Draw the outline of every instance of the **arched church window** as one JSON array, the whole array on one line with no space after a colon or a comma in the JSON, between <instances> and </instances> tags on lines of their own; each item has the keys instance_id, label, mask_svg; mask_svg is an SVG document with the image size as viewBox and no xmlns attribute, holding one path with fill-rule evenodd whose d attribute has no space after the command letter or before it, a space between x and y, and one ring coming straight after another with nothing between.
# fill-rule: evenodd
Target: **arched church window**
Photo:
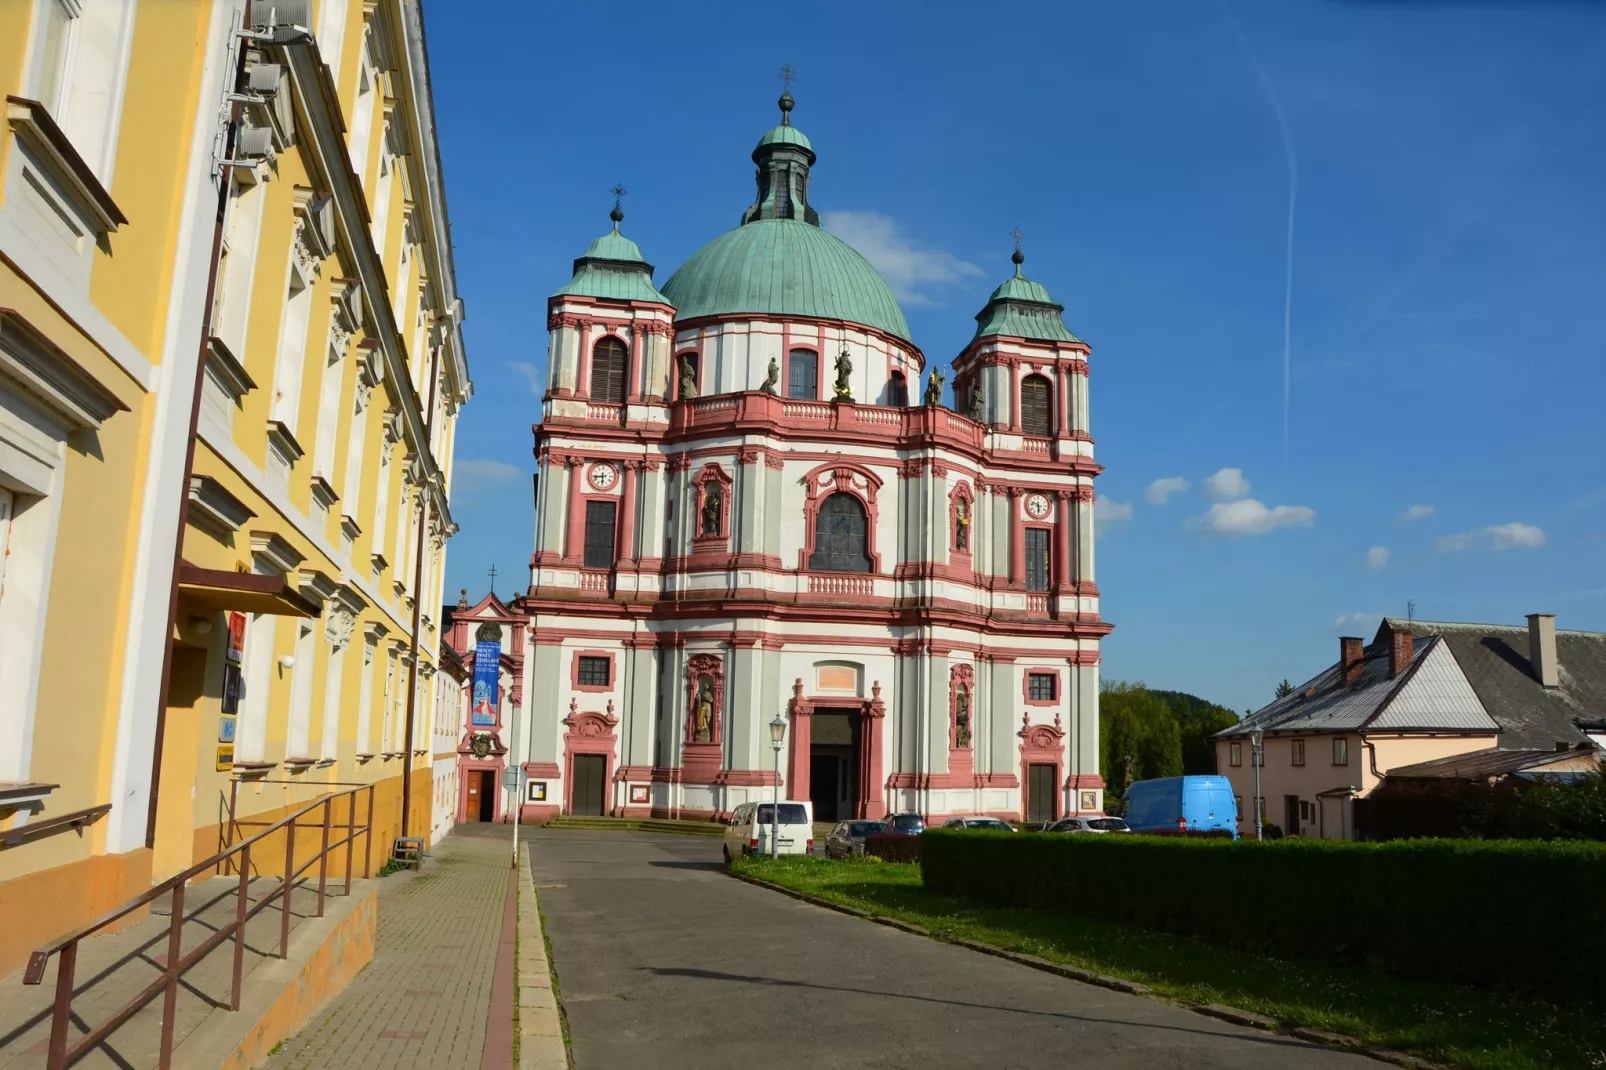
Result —
<instances>
[{"instance_id":1,"label":"arched church window","mask_svg":"<svg viewBox=\"0 0 1606 1070\"><path fill-rule=\"evenodd\" d=\"M809 559L809 567L816 570L857 572L869 572L870 566L867 544L867 515L864 507L857 497L845 492L837 492L826 498L821 504L815 519L814 547Z\"/></svg>"},{"instance_id":2,"label":"arched church window","mask_svg":"<svg viewBox=\"0 0 1606 1070\"><path fill-rule=\"evenodd\" d=\"M805 349L795 349L790 352L788 362L788 383L787 398L813 400L818 398L818 357L814 351Z\"/></svg>"},{"instance_id":3,"label":"arched church window","mask_svg":"<svg viewBox=\"0 0 1606 1070\"><path fill-rule=\"evenodd\" d=\"M1044 376L1032 375L1022 380L1020 388L1020 424L1024 434L1045 437L1052 435L1052 386Z\"/></svg>"},{"instance_id":4,"label":"arched church window","mask_svg":"<svg viewBox=\"0 0 1606 1070\"><path fill-rule=\"evenodd\" d=\"M609 336L599 341L593 351L590 379L590 398L599 401L622 403L625 399L625 376L627 353L625 345L617 337Z\"/></svg>"},{"instance_id":5,"label":"arched church window","mask_svg":"<svg viewBox=\"0 0 1606 1070\"><path fill-rule=\"evenodd\" d=\"M894 370L890 373L887 392L888 398L888 405L895 407L907 407L909 403L907 380L903 372Z\"/></svg>"}]
</instances>

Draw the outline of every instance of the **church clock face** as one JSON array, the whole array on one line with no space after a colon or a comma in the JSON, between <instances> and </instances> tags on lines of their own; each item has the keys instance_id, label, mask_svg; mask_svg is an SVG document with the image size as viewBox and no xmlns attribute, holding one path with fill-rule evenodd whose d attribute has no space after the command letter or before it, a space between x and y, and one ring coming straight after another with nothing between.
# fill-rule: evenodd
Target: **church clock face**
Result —
<instances>
[{"instance_id":1,"label":"church clock face","mask_svg":"<svg viewBox=\"0 0 1606 1070\"><path fill-rule=\"evenodd\" d=\"M1044 494L1034 493L1027 498L1026 507L1028 512L1032 517L1040 519L1046 516L1050 510L1050 503Z\"/></svg>"},{"instance_id":2,"label":"church clock face","mask_svg":"<svg viewBox=\"0 0 1606 1070\"><path fill-rule=\"evenodd\" d=\"M610 464L596 464L590 469L589 480L592 486L599 490L607 490L614 485L618 477L617 469Z\"/></svg>"}]
</instances>

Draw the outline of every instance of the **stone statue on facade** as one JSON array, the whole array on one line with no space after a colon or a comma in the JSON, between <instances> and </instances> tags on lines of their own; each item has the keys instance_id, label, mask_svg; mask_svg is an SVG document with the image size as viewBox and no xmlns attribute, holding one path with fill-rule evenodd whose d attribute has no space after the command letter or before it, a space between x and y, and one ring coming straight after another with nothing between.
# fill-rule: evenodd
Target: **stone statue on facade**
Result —
<instances>
[{"instance_id":1,"label":"stone statue on facade","mask_svg":"<svg viewBox=\"0 0 1606 1070\"><path fill-rule=\"evenodd\" d=\"M955 699L955 729L954 744L956 748L964 749L969 747L971 742L970 708L969 691L968 687L960 686L957 691Z\"/></svg>"},{"instance_id":2,"label":"stone statue on facade","mask_svg":"<svg viewBox=\"0 0 1606 1070\"><path fill-rule=\"evenodd\" d=\"M940 406L944 382L944 377L940 369L932 369L924 399L924 404L929 407L935 407Z\"/></svg>"},{"instance_id":3,"label":"stone statue on facade","mask_svg":"<svg viewBox=\"0 0 1606 1070\"><path fill-rule=\"evenodd\" d=\"M957 503L956 510L955 548L957 551L969 552L969 534L970 518L968 504L961 498Z\"/></svg>"},{"instance_id":4,"label":"stone statue on facade","mask_svg":"<svg viewBox=\"0 0 1606 1070\"><path fill-rule=\"evenodd\" d=\"M985 380L979 372L974 379L970 393L970 400L968 416L976 422L983 422L986 408L986 399Z\"/></svg>"},{"instance_id":5,"label":"stone statue on facade","mask_svg":"<svg viewBox=\"0 0 1606 1070\"><path fill-rule=\"evenodd\" d=\"M773 355L769 362L766 378L759 388L762 392L772 395L778 395L777 385L780 369L777 359Z\"/></svg>"},{"instance_id":6,"label":"stone statue on facade","mask_svg":"<svg viewBox=\"0 0 1606 1070\"><path fill-rule=\"evenodd\" d=\"M695 370L692 362L693 358L689 354L681 357L679 382L680 390L679 395L682 401L698 397L695 375Z\"/></svg>"},{"instance_id":7,"label":"stone statue on facade","mask_svg":"<svg viewBox=\"0 0 1606 1070\"><path fill-rule=\"evenodd\" d=\"M697 700L693 710L694 724L694 742L711 743L711 727L713 708L713 687L711 678L704 674L700 679Z\"/></svg>"},{"instance_id":8,"label":"stone statue on facade","mask_svg":"<svg viewBox=\"0 0 1606 1070\"><path fill-rule=\"evenodd\" d=\"M849 381L853 370L848 348L844 346L841 350L835 362L836 375L833 400L850 402L853 400Z\"/></svg>"},{"instance_id":9,"label":"stone statue on facade","mask_svg":"<svg viewBox=\"0 0 1606 1070\"><path fill-rule=\"evenodd\" d=\"M701 535L705 537L718 537L721 533L722 505L718 485L709 487L705 494L701 520Z\"/></svg>"}]
</instances>

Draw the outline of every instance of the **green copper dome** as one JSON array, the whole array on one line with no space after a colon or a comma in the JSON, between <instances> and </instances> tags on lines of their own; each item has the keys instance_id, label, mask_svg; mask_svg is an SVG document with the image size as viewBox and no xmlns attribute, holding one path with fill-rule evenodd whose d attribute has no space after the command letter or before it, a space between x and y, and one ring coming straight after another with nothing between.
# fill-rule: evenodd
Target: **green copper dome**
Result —
<instances>
[{"instance_id":1,"label":"green copper dome","mask_svg":"<svg viewBox=\"0 0 1606 1070\"><path fill-rule=\"evenodd\" d=\"M624 214L616 207L612 215L615 224L612 230L591 242L586 254L573 262L573 278L551 296L583 296L660 303L671 303L652 284L653 267L645 261L637 244L620 233L617 227Z\"/></svg>"},{"instance_id":2,"label":"green copper dome","mask_svg":"<svg viewBox=\"0 0 1606 1070\"><path fill-rule=\"evenodd\" d=\"M1063 306L1053 300L1044 286L1025 277L1021 269L1024 258L1018 247L1012 258L1016 266L1014 274L993 291L984 308L976 317L978 324L975 337L995 335L1050 341L1082 342L1062 323Z\"/></svg>"},{"instance_id":3,"label":"green copper dome","mask_svg":"<svg viewBox=\"0 0 1606 1070\"><path fill-rule=\"evenodd\" d=\"M718 237L691 256L664 284L663 292L677 309L677 321L732 313L831 319L870 326L909 342L910 332L902 310L882 277L859 252L819 226L819 215L809 203L809 177L815 156L808 138L789 123L793 102L789 92L779 100L783 123L765 134L751 155L757 167L757 200L743 213L741 226Z\"/></svg>"},{"instance_id":4,"label":"green copper dome","mask_svg":"<svg viewBox=\"0 0 1606 1070\"><path fill-rule=\"evenodd\" d=\"M840 239L817 226L794 219L755 219L711 241L686 261L666 282L662 292L676 308L677 321L728 313L750 313L835 319L870 326L908 341L911 335L901 308L883 279L864 257Z\"/></svg>"}]
</instances>

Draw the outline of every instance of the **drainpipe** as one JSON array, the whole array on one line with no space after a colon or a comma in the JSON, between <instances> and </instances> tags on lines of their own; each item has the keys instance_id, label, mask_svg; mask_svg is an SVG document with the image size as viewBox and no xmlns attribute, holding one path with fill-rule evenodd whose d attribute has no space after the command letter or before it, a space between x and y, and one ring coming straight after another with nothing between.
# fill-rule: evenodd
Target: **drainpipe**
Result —
<instances>
[{"instance_id":1,"label":"drainpipe","mask_svg":"<svg viewBox=\"0 0 1606 1070\"><path fill-rule=\"evenodd\" d=\"M173 636L177 620L179 593L178 576L182 558L200 407L203 395L217 281L232 175L225 166L220 178L208 277L204 301L197 361L190 404L190 415L183 473L180 485L168 607L163 647L163 661L158 694L145 841L146 849L154 848L164 744L167 701L171 680L174 641ZM231 80L225 84L225 93L235 93L243 77L246 50L239 46L241 39L231 32L231 46L238 49ZM229 105L229 119L225 126L223 159L231 158L240 114L240 104L236 102ZM250 29L251 0L245 0L240 28Z\"/></svg>"},{"instance_id":2,"label":"drainpipe","mask_svg":"<svg viewBox=\"0 0 1606 1070\"><path fill-rule=\"evenodd\" d=\"M424 593L421 588L429 501L429 494L421 494L416 541L416 555L413 585L414 603L411 630L411 661L409 667L404 739L404 769L402 791L402 808L399 837L408 837L411 796L411 775L413 771L416 692L419 650L420 617ZM420 450L432 451L432 426L434 421L440 345L431 349L429 401Z\"/></svg>"}]
</instances>

